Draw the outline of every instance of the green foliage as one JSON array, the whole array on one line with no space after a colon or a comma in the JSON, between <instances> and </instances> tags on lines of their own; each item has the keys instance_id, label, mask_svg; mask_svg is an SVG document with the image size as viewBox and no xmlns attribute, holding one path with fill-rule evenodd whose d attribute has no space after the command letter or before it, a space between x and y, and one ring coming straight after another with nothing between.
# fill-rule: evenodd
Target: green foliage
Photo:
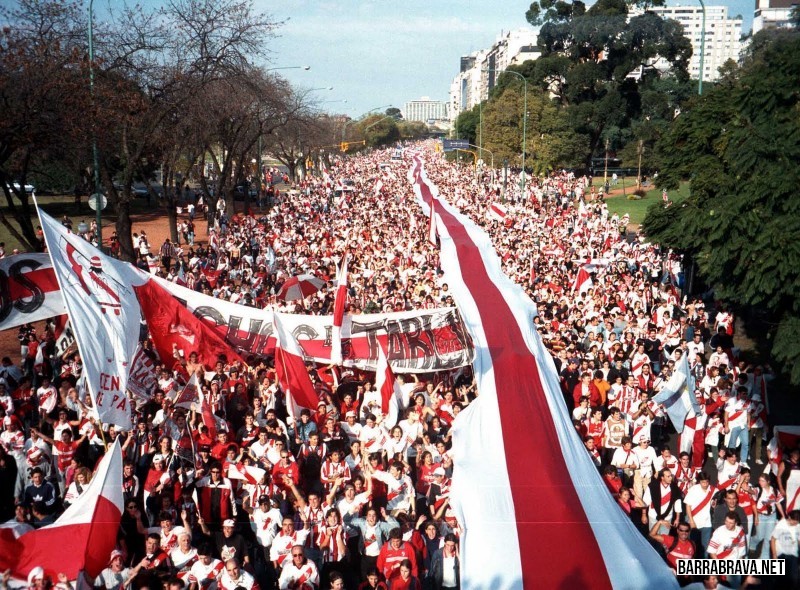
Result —
<instances>
[{"instance_id":1,"label":"green foliage","mask_svg":"<svg viewBox=\"0 0 800 590\"><path fill-rule=\"evenodd\" d=\"M800 34L779 34L758 46L740 71L727 73L726 78L702 97L691 101L661 142L664 166L659 178L660 186L675 187L681 179L692 179L692 196L679 207L650 210L643 227L649 236L664 245L693 253L705 281L714 286L719 297L740 305L763 307L780 320L780 327L774 342L774 355L790 364L800 358L800 339L796 338L798 317L800 313L800 251L800 200L796 195L800 180L800 118L798 114L800 107ZM800 378L796 367L791 369L793 377Z\"/></svg>"},{"instance_id":2,"label":"green foliage","mask_svg":"<svg viewBox=\"0 0 800 590\"><path fill-rule=\"evenodd\" d=\"M542 24L538 43L543 49L543 56L516 69L543 93L552 94L559 105L567 114L572 132L587 139L582 160L587 163L593 154L602 153L607 139L612 149L620 148L633 139L646 139L652 145L686 95L687 69L692 47L678 23L663 19L649 11L628 20L628 6L624 0L600 0L587 9L581 2L570 3L547 1L532 4L526 16L531 24ZM637 135L632 128L645 121L651 121L648 137ZM667 74L653 66L661 58L671 66ZM503 79L498 82L498 92L502 89Z\"/></svg>"},{"instance_id":3,"label":"green foliage","mask_svg":"<svg viewBox=\"0 0 800 590\"><path fill-rule=\"evenodd\" d=\"M480 105L477 105L470 110L462 112L457 118L455 124L455 128L456 136L461 139L466 139L471 143L475 144L477 140L480 115Z\"/></svg>"}]
</instances>

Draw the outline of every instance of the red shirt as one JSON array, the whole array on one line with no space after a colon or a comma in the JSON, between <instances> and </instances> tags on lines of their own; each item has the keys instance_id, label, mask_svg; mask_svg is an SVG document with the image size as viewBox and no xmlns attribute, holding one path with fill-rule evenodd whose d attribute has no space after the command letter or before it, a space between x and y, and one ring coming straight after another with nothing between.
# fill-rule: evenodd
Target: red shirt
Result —
<instances>
[{"instance_id":1,"label":"red shirt","mask_svg":"<svg viewBox=\"0 0 800 590\"><path fill-rule=\"evenodd\" d=\"M392 548L392 541L388 540L381 548L376 565L378 569L390 583L395 578L399 578L400 574L399 569L402 561L408 559L411 563L412 577L418 576L418 569L415 549L408 543L402 543L398 549Z\"/></svg>"},{"instance_id":2,"label":"red shirt","mask_svg":"<svg viewBox=\"0 0 800 590\"><path fill-rule=\"evenodd\" d=\"M662 538L662 544L667 552L666 559L671 568L677 569L677 559L693 559L695 552L695 545L688 539L684 541L678 540L677 544L675 544L675 537L664 535ZM670 550L670 549L674 543L675 547Z\"/></svg>"},{"instance_id":3,"label":"red shirt","mask_svg":"<svg viewBox=\"0 0 800 590\"><path fill-rule=\"evenodd\" d=\"M68 443L61 441L55 441L55 446L59 453L58 458L58 469L62 471L66 470L69 466L79 445L76 441Z\"/></svg>"}]
</instances>

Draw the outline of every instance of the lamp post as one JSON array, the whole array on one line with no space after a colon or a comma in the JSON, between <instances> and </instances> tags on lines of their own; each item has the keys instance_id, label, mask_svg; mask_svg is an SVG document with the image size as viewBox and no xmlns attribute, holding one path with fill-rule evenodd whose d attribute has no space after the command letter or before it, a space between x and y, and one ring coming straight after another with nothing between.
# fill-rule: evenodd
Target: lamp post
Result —
<instances>
[{"instance_id":1,"label":"lamp post","mask_svg":"<svg viewBox=\"0 0 800 590\"><path fill-rule=\"evenodd\" d=\"M102 200L100 196L100 187L99 160L95 127L93 124L92 129L92 146L94 175L94 190L96 210L97 242L99 250L102 250ZM93 35L93 0L89 0L89 7L88 37L89 67L90 96L94 107L94 70L93 66L94 58Z\"/></svg>"},{"instance_id":2,"label":"lamp post","mask_svg":"<svg viewBox=\"0 0 800 590\"><path fill-rule=\"evenodd\" d=\"M491 168L494 169L494 167L493 152L487 149L477 145L471 144L466 144L479 150L480 150L481 154L481 160L483 157L483 153L484 151L489 153L491 157Z\"/></svg>"},{"instance_id":3,"label":"lamp post","mask_svg":"<svg viewBox=\"0 0 800 590\"><path fill-rule=\"evenodd\" d=\"M343 126L342 133L341 141L344 142L345 140L345 132L348 125L352 123L356 122L356 120L352 119L346 122ZM384 105L371 109L364 114L367 115L384 108L388 108L393 105L389 104L388 105Z\"/></svg>"},{"instance_id":4,"label":"lamp post","mask_svg":"<svg viewBox=\"0 0 800 590\"><path fill-rule=\"evenodd\" d=\"M526 138L528 114L527 111L527 79L521 74L514 71L506 70L486 69L487 72L496 72L500 71L501 74L509 74L517 76L523 81L524 87L523 125L522 156L522 180L521 184L522 198L525 199L525 184L526 174L525 170L526 154ZM481 130L482 128L482 108L481 111Z\"/></svg>"},{"instance_id":5,"label":"lamp post","mask_svg":"<svg viewBox=\"0 0 800 590\"><path fill-rule=\"evenodd\" d=\"M703 86L704 70L705 39L706 31L706 8L703 0L699 0L702 10L701 33L701 44L699 66L700 71L698 85L698 94L702 95Z\"/></svg>"},{"instance_id":6,"label":"lamp post","mask_svg":"<svg viewBox=\"0 0 800 590\"><path fill-rule=\"evenodd\" d=\"M310 66L306 65L304 66L288 66L268 68L263 71L267 71L266 72L279 70L296 69L302 69L306 71L310 70L311 68Z\"/></svg>"}]
</instances>

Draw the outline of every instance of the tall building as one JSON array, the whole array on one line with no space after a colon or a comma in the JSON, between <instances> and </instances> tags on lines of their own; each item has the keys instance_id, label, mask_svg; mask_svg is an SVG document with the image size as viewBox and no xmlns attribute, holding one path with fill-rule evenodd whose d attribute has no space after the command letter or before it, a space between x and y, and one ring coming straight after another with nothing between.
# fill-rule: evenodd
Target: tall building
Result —
<instances>
[{"instance_id":1,"label":"tall building","mask_svg":"<svg viewBox=\"0 0 800 590\"><path fill-rule=\"evenodd\" d=\"M450 120L455 120L461 112L471 109L480 102L487 99L490 91L495 86L497 79L504 70L511 65L517 65L540 56L541 52L537 45L538 29L527 28L502 33L494 44L487 49L477 51L461 58L459 72L451 82L449 108Z\"/></svg>"},{"instance_id":2,"label":"tall building","mask_svg":"<svg viewBox=\"0 0 800 590\"><path fill-rule=\"evenodd\" d=\"M741 39L742 17L728 18L728 8L724 6L706 6L705 51L703 67L704 72L703 81L715 81L719 76L718 68L730 59L738 63L743 45ZM665 19L676 20L682 24L686 36L691 42L693 51L689 66L689 74L694 79L699 79L700 72L701 39L703 11L700 6L692 5L650 7L649 10Z\"/></svg>"},{"instance_id":3,"label":"tall building","mask_svg":"<svg viewBox=\"0 0 800 590\"><path fill-rule=\"evenodd\" d=\"M413 121L430 122L447 120L447 102L432 100L428 96L423 96L418 100L413 100L405 103L405 108L403 112L404 119L408 121Z\"/></svg>"},{"instance_id":4,"label":"tall building","mask_svg":"<svg viewBox=\"0 0 800 590\"><path fill-rule=\"evenodd\" d=\"M790 14L794 6L798 6L798 0L756 0L752 31L753 35L763 29L785 28L791 26L790 19Z\"/></svg>"}]
</instances>

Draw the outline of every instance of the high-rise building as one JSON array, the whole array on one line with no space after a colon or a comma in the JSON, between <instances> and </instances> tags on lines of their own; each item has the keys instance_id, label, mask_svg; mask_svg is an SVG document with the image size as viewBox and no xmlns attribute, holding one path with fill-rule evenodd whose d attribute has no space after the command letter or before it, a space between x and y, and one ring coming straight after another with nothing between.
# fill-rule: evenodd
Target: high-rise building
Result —
<instances>
[{"instance_id":1,"label":"high-rise building","mask_svg":"<svg viewBox=\"0 0 800 590\"><path fill-rule=\"evenodd\" d=\"M536 59L542 53L537 45L538 28L527 28L502 33L494 44L487 49L477 51L461 58L459 72L451 82L449 108L450 120L455 120L461 112L471 109L480 102L487 99L499 76L509 65L517 65L531 59Z\"/></svg>"},{"instance_id":2,"label":"high-rise building","mask_svg":"<svg viewBox=\"0 0 800 590\"><path fill-rule=\"evenodd\" d=\"M433 122L447 120L447 102L433 100L425 96L418 100L413 100L406 103L403 113L404 119L410 121Z\"/></svg>"},{"instance_id":3,"label":"high-rise building","mask_svg":"<svg viewBox=\"0 0 800 590\"><path fill-rule=\"evenodd\" d=\"M743 45L741 40L742 17L728 18L728 8L724 6L706 6L705 45L705 53L703 62L703 81L715 81L719 76L719 68L729 59L738 62ZM691 42L693 51L689 66L689 73L692 78L700 79L700 64L703 10L701 6L691 5L650 7L649 10L665 19L676 20L682 24L686 36ZM631 16L637 14L632 11Z\"/></svg>"},{"instance_id":4,"label":"high-rise building","mask_svg":"<svg viewBox=\"0 0 800 590\"><path fill-rule=\"evenodd\" d=\"M798 5L798 0L756 0L752 31L754 34L763 29L785 28L791 26L790 15L793 7Z\"/></svg>"}]
</instances>

